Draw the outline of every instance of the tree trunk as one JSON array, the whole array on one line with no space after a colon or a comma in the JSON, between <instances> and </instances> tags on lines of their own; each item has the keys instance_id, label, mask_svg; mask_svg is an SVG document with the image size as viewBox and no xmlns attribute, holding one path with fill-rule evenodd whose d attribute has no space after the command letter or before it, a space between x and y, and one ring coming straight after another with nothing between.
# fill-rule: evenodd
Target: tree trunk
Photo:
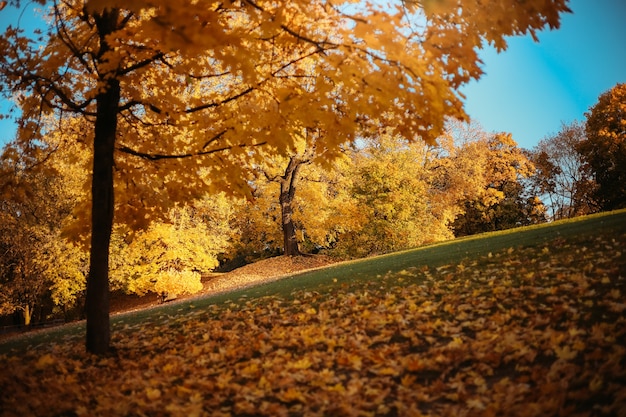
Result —
<instances>
[{"instance_id":1,"label":"tree trunk","mask_svg":"<svg viewBox=\"0 0 626 417\"><path fill-rule=\"evenodd\" d=\"M296 234L296 228L293 219L293 202L296 190L298 178L298 173L301 166L302 162L297 159L292 157L285 172L285 174L281 179L280 185L281 187L280 198L281 214L284 242L284 255L289 256L297 256L301 254Z\"/></svg>"},{"instance_id":2,"label":"tree trunk","mask_svg":"<svg viewBox=\"0 0 626 417\"><path fill-rule=\"evenodd\" d=\"M113 171L115 137L116 133L117 111L120 94L120 87L116 79L108 82L108 89L98 97L97 116L95 127L93 172L92 183L92 227L90 257L90 268L87 282L86 305L87 333L87 351L101 355L109 350L110 339L109 308L109 282L108 278L109 260L109 248L113 222L114 206Z\"/></svg>"},{"instance_id":3,"label":"tree trunk","mask_svg":"<svg viewBox=\"0 0 626 417\"><path fill-rule=\"evenodd\" d=\"M28 328L31 324L32 315L32 311L28 303L24 307L23 311L24 325Z\"/></svg>"},{"instance_id":4,"label":"tree trunk","mask_svg":"<svg viewBox=\"0 0 626 417\"><path fill-rule=\"evenodd\" d=\"M296 228L293 219L293 214L292 201L289 200L289 195L285 193L285 198L283 198L283 194L281 191L281 212L283 232L284 242L284 255L291 256L296 256L301 254L296 235Z\"/></svg>"},{"instance_id":5,"label":"tree trunk","mask_svg":"<svg viewBox=\"0 0 626 417\"><path fill-rule=\"evenodd\" d=\"M109 247L113 223L114 205L113 171L115 142L117 126L117 114L120 98L120 84L113 74L100 76L105 80L106 89L95 98L97 103L94 140L92 186L92 222L89 275L87 281L86 304L85 310L87 323L86 342L87 351L97 354L105 354L110 348L109 296L109 281L108 277L109 261ZM108 10L96 19L101 43L100 56L109 49L104 38L113 31L117 22L117 12Z\"/></svg>"}]
</instances>

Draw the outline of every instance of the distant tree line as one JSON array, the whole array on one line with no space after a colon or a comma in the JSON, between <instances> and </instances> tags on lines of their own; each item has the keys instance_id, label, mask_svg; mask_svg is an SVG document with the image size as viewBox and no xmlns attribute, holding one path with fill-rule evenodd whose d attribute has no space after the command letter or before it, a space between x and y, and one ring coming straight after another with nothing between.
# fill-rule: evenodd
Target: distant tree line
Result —
<instances>
[{"instance_id":1,"label":"distant tree line","mask_svg":"<svg viewBox=\"0 0 626 417\"><path fill-rule=\"evenodd\" d=\"M549 218L555 220L583 215L596 212L626 208L626 84L618 84L600 96L598 101L586 114L586 123L576 122L564 125L558 133L544 139L530 152L529 156L536 168L531 185L532 192L540 196L549 209Z\"/></svg>"}]
</instances>

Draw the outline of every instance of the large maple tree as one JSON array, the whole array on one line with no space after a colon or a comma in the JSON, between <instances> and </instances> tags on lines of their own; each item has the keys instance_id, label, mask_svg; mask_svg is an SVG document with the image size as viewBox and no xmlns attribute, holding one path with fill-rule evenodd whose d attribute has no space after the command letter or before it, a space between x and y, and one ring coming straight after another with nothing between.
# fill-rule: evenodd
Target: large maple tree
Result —
<instances>
[{"instance_id":1,"label":"large maple tree","mask_svg":"<svg viewBox=\"0 0 626 417\"><path fill-rule=\"evenodd\" d=\"M47 29L34 39L12 26L0 38L1 92L17 98L22 110L20 139L34 144L43 132L36 124L42 113L54 112L60 118L70 114L81 114L93 124L92 210L90 270L87 287L87 350L98 354L108 352L110 341L108 293L109 246L114 213L121 219L152 217L159 211L140 197L158 191L162 203L190 197L207 188L198 171L213 171L213 185L233 189L246 187L236 156L254 157L254 147L262 145L279 153L292 147L294 129L315 128L330 132L319 146L330 159L341 143L354 140L363 121L376 117L379 123L394 125L396 133L413 140L433 142L443 129L445 115L465 119L459 87L482 74L477 50L489 43L504 50L507 36L536 32L545 27L558 28L560 13L568 11L567 0L397 1L384 6L340 0L242 1L94 0L55 0L50 3ZM118 188L117 198L137 204L115 204L114 173L131 179ZM315 75L301 73L297 64L305 59L315 59ZM302 88L303 78L315 76L315 91Z\"/></svg>"}]
</instances>

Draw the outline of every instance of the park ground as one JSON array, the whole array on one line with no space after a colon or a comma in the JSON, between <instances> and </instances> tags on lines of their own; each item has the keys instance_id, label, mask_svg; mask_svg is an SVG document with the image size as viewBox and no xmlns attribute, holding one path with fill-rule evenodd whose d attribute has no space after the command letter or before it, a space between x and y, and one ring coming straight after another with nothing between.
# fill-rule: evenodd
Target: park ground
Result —
<instances>
[{"instance_id":1,"label":"park ground","mask_svg":"<svg viewBox=\"0 0 626 417\"><path fill-rule=\"evenodd\" d=\"M626 416L626 244L626 211L584 219L470 238L355 262L340 263L253 286L241 283L237 289L112 316L113 353L100 357L84 352L84 325L80 323L0 342L0 414L8 416L249 416L256 415L279 416L423 416Z\"/></svg>"}]
</instances>

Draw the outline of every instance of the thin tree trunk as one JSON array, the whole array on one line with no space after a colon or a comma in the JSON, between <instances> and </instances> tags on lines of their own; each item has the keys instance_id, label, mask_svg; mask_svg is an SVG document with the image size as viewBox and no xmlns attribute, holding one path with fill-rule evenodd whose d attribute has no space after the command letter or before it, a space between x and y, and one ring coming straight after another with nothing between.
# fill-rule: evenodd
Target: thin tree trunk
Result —
<instances>
[{"instance_id":1,"label":"thin tree trunk","mask_svg":"<svg viewBox=\"0 0 626 417\"><path fill-rule=\"evenodd\" d=\"M288 256L296 256L301 254L296 234L296 228L293 219L293 210L291 202L288 197L288 195L285 195L285 199L281 198L281 210L284 244L284 254Z\"/></svg>"},{"instance_id":2,"label":"thin tree trunk","mask_svg":"<svg viewBox=\"0 0 626 417\"><path fill-rule=\"evenodd\" d=\"M87 285L85 314L87 323L86 344L87 351L97 354L105 354L110 348L109 296L109 281L108 277L109 261L109 247L113 223L114 205L113 171L115 142L117 126L117 114L120 98L120 85L118 80L113 76L106 80L106 90L100 93L97 98L93 159L92 196L92 223L90 257L90 267ZM101 40L101 55L109 49L104 38L114 31L117 20L117 12L107 10L96 20Z\"/></svg>"},{"instance_id":3,"label":"thin tree trunk","mask_svg":"<svg viewBox=\"0 0 626 417\"><path fill-rule=\"evenodd\" d=\"M23 312L24 324L27 327L31 325L32 313L32 311L28 303L24 306Z\"/></svg>"},{"instance_id":4,"label":"thin tree trunk","mask_svg":"<svg viewBox=\"0 0 626 417\"><path fill-rule=\"evenodd\" d=\"M298 173L302 163L295 158L291 158L284 175L281 179L280 186L281 186L280 199L281 213L284 243L284 255L289 256L296 256L301 255L298 242L296 235L296 228L293 219L293 202L296 191L298 179Z\"/></svg>"}]
</instances>

